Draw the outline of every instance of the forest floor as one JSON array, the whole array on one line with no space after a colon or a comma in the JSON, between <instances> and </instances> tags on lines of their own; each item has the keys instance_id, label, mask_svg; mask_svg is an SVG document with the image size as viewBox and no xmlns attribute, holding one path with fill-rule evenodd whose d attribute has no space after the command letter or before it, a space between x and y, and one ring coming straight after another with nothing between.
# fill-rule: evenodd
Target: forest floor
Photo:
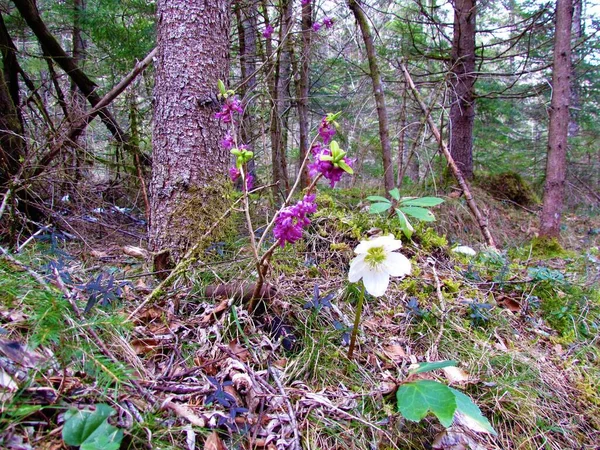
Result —
<instances>
[{"instance_id":1,"label":"forest floor","mask_svg":"<svg viewBox=\"0 0 600 450\"><path fill-rule=\"evenodd\" d=\"M144 224L130 213L109 206L82 214L66 213L59 228L48 229L17 252L0 256L0 447L8 449L64 449L67 443L87 449L112 449L111 437L125 435L119 448L202 449L425 449L598 449L600 444L600 215L597 210L564 216L563 248L541 245L535 238L536 212L477 193L502 249L496 253L478 243L478 231L461 199L448 199L436 212L435 229L420 225L400 251L412 260L412 275L392 281L385 297L367 298L360 325L359 344L351 360L346 355L359 290L346 280L355 245L372 226L400 236L397 222L367 214L362 199L355 191L341 191L318 196L319 208L303 241L275 252L269 281L274 294L260 313L249 315L237 288L253 281L252 258L240 223L234 222L230 236L206 246L193 266L162 291L160 297L136 310L158 284L144 248ZM399 414L396 395L398 388L418 379L438 380L469 396L489 420L496 435L476 421L456 418L452 427L446 429L433 414L415 423ZM415 375L421 362L456 361L456 366ZM207 286L229 285L225 297L206 297ZM454 244L469 245L478 251L475 257L452 252Z\"/></svg>"}]
</instances>

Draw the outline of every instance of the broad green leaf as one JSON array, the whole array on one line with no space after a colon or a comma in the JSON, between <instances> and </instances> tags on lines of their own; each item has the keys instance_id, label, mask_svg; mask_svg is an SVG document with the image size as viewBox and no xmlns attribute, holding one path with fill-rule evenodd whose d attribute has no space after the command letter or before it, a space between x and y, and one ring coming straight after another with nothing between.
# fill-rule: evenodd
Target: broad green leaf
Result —
<instances>
[{"instance_id":1,"label":"broad green leaf","mask_svg":"<svg viewBox=\"0 0 600 450\"><path fill-rule=\"evenodd\" d=\"M398 209L395 210L400 222L400 226L402 231L407 238L411 239L414 229L410 223L407 217Z\"/></svg>"},{"instance_id":2,"label":"broad green leaf","mask_svg":"<svg viewBox=\"0 0 600 450\"><path fill-rule=\"evenodd\" d=\"M402 202L402 206L410 206L425 207L429 207L436 206L444 202L444 200L439 198L433 197L424 197L422 198L418 198L403 200Z\"/></svg>"},{"instance_id":3,"label":"broad green leaf","mask_svg":"<svg viewBox=\"0 0 600 450\"><path fill-rule=\"evenodd\" d=\"M108 418L115 413L114 409L104 404L97 404L95 410L74 410L68 411L65 415L65 422L62 432L62 436L65 444L72 446L79 446L83 450L117 450L123 437L123 432L107 422Z\"/></svg>"},{"instance_id":4,"label":"broad green leaf","mask_svg":"<svg viewBox=\"0 0 600 450\"><path fill-rule=\"evenodd\" d=\"M425 362L417 364L416 367L408 371L411 374L416 374L428 372L452 366L457 366L457 362L453 360L443 360L445 361L429 362Z\"/></svg>"},{"instance_id":5,"label":"broad green leaf","mask_svg":"<svg viewBox=\"0 0 600 450\"><path fill-rule=\"evenodd\" d=\"M429 222L435 221L435 216L428 210L424 208L412 206L403 207L403 206L399 209L406 214L416 218L422 221Z\"/></svg>"},{"instance_id":6,"label":"broad green leaf","mask_svg":"<svg viewBox=\"0 0 600 450\"><path fill-rule=\"evenodd\" d=\"M451 426L457 405L454 393L445 385L435 381L427 380L419 380L414 382L406 383L400 386L397 392L397 404L399 412L407 419L416 422L422 420L430 411L434 414L446 428Z\"/></svg>"},{"instance_id":7,"label":"broad green leaf","mask_svg":"<svg viewBox=\"0 0 600 450\"><path fill-rule=\"evenodd\" d=\"M400 196L399 189L397 188L395 188L390 191L389 192L390 196L394 199L398 201L400 200Z\"/></svg>"},{"instance_id":8,"label":"broad green leaf","mask_svg":"<svg viewBox=\"0 0 600 450\"><path fill-rule=\"evenodd\" d=\"M354 173L352 168L342 160L337 162L338 167L339 167L349 174L353 174Z\"/></svg>"},{"instance_id":9,"label":"broad green leaf","mask_svg":"<svg viewBox=\"0 0 600 450\"><path fill-rule=\"evenodd\" d=\"M227 97L226 89L225 85L222 80L218 80L218 87L219 91L223 97Z\"/></svg>"},{"instance_id":10,"label":"broad green leaf","mask_svg":"<svg viewBox=\"0 0 600 450\"><path fill-rule=\"evenodd\" d=\"M369 196L368 195L367 200L371 201L382 202L386 202L391 204L391 203L387 198L380 196Z\"/></svg>"},{"instance_id":11,"label":"broad green leaf","mask_svg":"<svg viewBox=\"0 0 600 450\"><path fill-rule=\"evenodd\" d=\"M467 427L476 432L485 432L494 435L498 435L486 417L481 412L479 408L470 397L455 389L449 388L455 396L457 407L455 415L455 420L460 422L462 425Z\"/></svg>"},{"instance_id":12,"label":"broad green leaf","mask_svg":"<svg viewBox=\"0 0 600 450\"><path fill-rule=\"evenodd\" d=\"M391 204L389 203L374 203L370 206L369 213L372 214L378 214L388 210L391 206Z\"/></svg>"}]
</instances>

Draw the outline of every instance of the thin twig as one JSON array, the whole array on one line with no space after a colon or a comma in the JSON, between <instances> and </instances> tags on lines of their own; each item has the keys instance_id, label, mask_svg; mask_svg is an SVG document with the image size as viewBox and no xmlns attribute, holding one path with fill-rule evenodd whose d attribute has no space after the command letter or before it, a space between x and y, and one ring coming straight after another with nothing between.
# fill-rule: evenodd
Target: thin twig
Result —
<instances>
[{"instance_id":1,"label":"thin twig","mask_svg":"<svg viewBox=\"0 0 600 450\"><path fill-rule=\"evenodd\" d=\"M301 450L301 444L296 417L292 406L288 396L286 394L283 386L277 374L275 369L270 365L268 367L268 371L271 376L277 385L286 404L288 410L288 414L290 419L290 424L292 428L294 435L294 445L292 446L292 450Z\"/></svg>"}]
</instances>

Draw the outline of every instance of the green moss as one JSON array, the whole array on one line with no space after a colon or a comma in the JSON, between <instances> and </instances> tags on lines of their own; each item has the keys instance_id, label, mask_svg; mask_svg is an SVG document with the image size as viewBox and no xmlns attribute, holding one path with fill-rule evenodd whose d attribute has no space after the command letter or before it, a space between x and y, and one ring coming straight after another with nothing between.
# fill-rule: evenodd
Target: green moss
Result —
<instances>
[{"instance_id":1,"label":"green moss","mask_svg":"<svg viewBox=\"0 0 600 450\"><path fill-rule=\"evenodd\" d=\"M506 199L519 205L526 206L534 205L540 203L540 199L535 193L531 186L518 173L512 172L503 172L503 173L491 175L479 175L477 179L478 185L500 200Z\"/></svg>"},{"instance_id":2,"label":"green moss","mask_svg":"<svg viewBox=\"0 0 600 450\"><path fill-rule=\"evenodd\" d=\"M574 253L568 252L564 249L556 238L535 237L531 240L530 245L532 256L539 258L561 258L573 256Z\"/></svg>"},{"instance_id":3,"label":"green moss","mask_svg":"<svg viewBox=\"0 0 600 450\"><path fill-rule=\"evenodd\" d=\"M417 227L417 232L412 238L426 251L431 251L440 248L444 248L448 246L448 242L445 236L439 235L434 229L429 227L425 228L421 225L422 226Z\"/></svg>"}]
</instances>

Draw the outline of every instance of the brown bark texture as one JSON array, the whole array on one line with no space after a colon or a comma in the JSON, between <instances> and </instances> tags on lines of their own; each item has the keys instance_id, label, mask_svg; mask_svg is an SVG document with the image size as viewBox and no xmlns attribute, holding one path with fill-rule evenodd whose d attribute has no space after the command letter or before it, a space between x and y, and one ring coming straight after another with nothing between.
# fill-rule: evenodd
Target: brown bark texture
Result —
<instances>
[{"instance_id":1,"label":"brown bark texture","mask_svg":"<svg viewBox=\"0 0 600 450\"><path fill-rule=\"evenodd\" d=\"M355 18L359 26L366 49L371 79L378 117L380 142L382 147L382 157L384 173L384 185L386 193L395 188L394 179L394 172L392 162L392 154L391 143L389 135L388 117L383 87L380 72L378 67L373 39L367 18L358 0L348 0L347 3Z\"/></svg>"},{"instance_id":2,"label":"brown bark texture","mask_svg":"<svg viewBox=\"0 0 600 450\"><path fill-rule=\"evenodd\" d=\"M297 83L297 102L300 144L298 163L299 168L303 167L303 162L309 150L310 139L309 134L309 111L310 67L310 55L312 39L312 28L313 24L312 15L312 4L310 1L302 6L302 45L301 49L299 71ZM311 182L308 171L308 167L306 164L300 175L300 186L302 189L308 187Z\"/></svg>"},{"instance_id":3,"label":"brown bark texture","mask_svg":"<svg viewBox=\"0 0 600 450\"><path fill-rule=\"evenodd\" d=\"M567 163L566 159L568 142L568 130L570 115L569 106L571 98L570 86L571 82L571 29L573 10L572 0L557 0L556 7L556 21L554 43L554 53L551 101L548 140L548 146L543 203L543 207L540 224L540 235L549 238L558 238L560 233L560 225L563 203Z\"/></svg>"},{"instance_id":4,"label":"brown bark texture","mask_svg":"<svg viewBox=\"0 0 600 450\"><path fill-rule=\"evenodd\" d=\"M227 80L230 18L230 2L215 0L158 0L157 5L157 41L158 51L155 63L156 74L154 95L155 99L153 123L153 158L151 190L152 205L150 235L151 247L154 252L168 252L171 262L175 262L185 253L200 222L211 223L221 213L211 207L220 199L214 198L225 186L229 152L219 144L225 133L215 114L221 108L215 98L218 80Z\"/></svg>"},{"instance_id":5,"label":"brown bark texture","mask_svg":"<svg viewBox=\"0 0 600 450\"><path fill-rule=\"evenodd\" d=\"M475 113L474 92L474 85L476 80L475 71L476 2L476 0L453 0L454 16L453 41L451 55L451 73L450 82L452 93L452 101L450 109L450 152L464 176L468 179L473 179L473 129Z\"/></svg>"}]
</instances>

